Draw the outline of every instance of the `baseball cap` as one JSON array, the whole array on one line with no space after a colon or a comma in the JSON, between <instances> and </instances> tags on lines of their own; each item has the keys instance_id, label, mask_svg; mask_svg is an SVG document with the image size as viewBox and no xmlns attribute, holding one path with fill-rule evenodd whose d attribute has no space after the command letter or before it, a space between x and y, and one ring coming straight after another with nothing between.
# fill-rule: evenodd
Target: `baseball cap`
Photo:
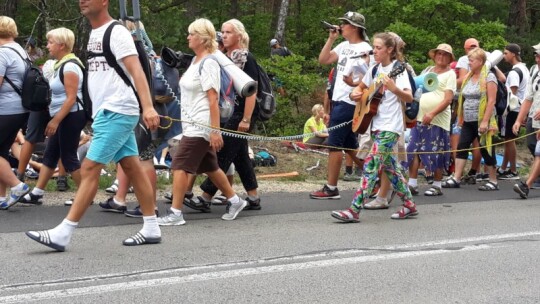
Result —
<instances>
[{"instance_id":1,"label":"baseball cap","mask_svg":"<svg viewBox=\"0 0 540 304\"><path fill-rule=\"evenodd\" d=\"M216 41L219 43L221 43L223 39L223 35L222 32L218 31L216 33Z\"/></svg>"},{"instance_id":2,"label":"baseball cap","mask_svg":"<svg viewBox=\"0 0 540 304\"><path fill-rule=\"evenodd\" d=\"M533 46L534 52L536 54L540 55L540 43L536 44L538 45Z\"/></svg>"},{"instance_id":3,"label":"baseball cap","mask_svg":"<svg viewBox=\"0 0 540 304\"><path fill-rule=\"evenodd\" d=\"M342 17L341 17L337 19L346 21L352 25L359 28L366 29L365 26L365 19L363 15L359 13L349 11Z\"/></svg>"},{"instance_id":4,"label":"baseball cap","mask_svg":"<svg viewBox=\"0 0 540 304\"><path fill-rule=\"evenodd\" d=\"M466 40L464 44L464 49L468 50L469 49L479 47L479 42L474 38L470 38Z\"/></svg>"},{"instance_id":5,"label":"baseball cap","mask_svg":"<svg viewBox=\"0 0 540 304\"><path fill-rule=\"evenodd\" d=\"M270 47L272 47L277 44L278 44L278 43L277 39L271 39L270 42Z\"/></svg>"},{"instance_id":6,"label":"baseball cap","mask_svg":"<svg viewBox=\"0 0 540 304\"><path fill-rule=\"evenodd\" d=\"M520 62L521 60L520 54L521 50L521 49L519 45L513 43L506 45L505 50L506 50L516 55L517 58Z\"/></svg>"}]
</instances>

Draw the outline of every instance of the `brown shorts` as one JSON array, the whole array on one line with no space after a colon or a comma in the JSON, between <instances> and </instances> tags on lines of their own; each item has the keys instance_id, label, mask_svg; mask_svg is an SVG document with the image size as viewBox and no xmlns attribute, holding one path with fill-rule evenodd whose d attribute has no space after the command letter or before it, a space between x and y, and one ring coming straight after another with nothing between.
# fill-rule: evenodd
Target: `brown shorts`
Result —
<instances>
[{"instance_id":1,"label":"brown shorts","mask_svg":"<svg viewBox=\"0 0 540 304\"><path fill-rule=\"evenodd\" d=\"M172 160L171 169L174 170L182 170L191 174L200 174L215 171L219 169L216 152L211 148L208 141L200 137L191 137L183 136L175 150Z\"/></svg>"}]
</instances>

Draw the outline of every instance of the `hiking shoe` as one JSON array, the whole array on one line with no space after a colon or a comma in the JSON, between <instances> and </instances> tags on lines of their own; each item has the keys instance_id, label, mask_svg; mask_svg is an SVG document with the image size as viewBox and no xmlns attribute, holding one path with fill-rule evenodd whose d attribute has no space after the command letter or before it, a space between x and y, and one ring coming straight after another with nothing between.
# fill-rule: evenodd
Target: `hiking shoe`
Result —
<instances>
[{"instance_id":1,"label":"hiking shoe","mask_svg":"<svg viewBox=\"0 0 540 304\"><path fill-rule=\"evenodd\" d=\"M513 189L516 193L518 193L521 198L526 199L527 199L529 191L529 188L526 183L522 182L514 184Z\"/></svg>"},{"instance_id":2,"label":"hiking shoe","mask_svg":"<svg viewBox=\"0 0 540 304\"><path fill-rule=\"evenodd\" d=\"M363 208L369 210L387 209L389 208L389 204L387 200L386 199L378 200L380 199L375 199L370 202L363 205Z\"/></svg>"},{"instance_id":3,"label":"hiking shoe","mask_svg":"<svg viewBox=\"0 0 540 304\"><path fill-rule=\"evenodd\" d=\"M127 207L124 205L119 204L115 202L114 197L110 197L104 202L100 202L99 205L103 210L104 211L119 213L123 213L127 211Z\"/></svg>"},{"instance_id":4,"label":"hiking shoe","mask_svg":"<svg viewBox=\"0 0 540 304\"><path fill-rule=\"evenodd\" d=\"M353 173L349 174L350 173L345 173L342 179L344 180L342 181L359 181L361 178L361 176L359 176Z\"/></svg>"},{"instance_id":5,"label":"hiking shoe","mask_svg":"<svg viewBox=\"0 0 540 304\"><path fill-rule=\"evenodd\" d=\"M222 217L223 220L228 220L226 221L234 220L240 212L241 211L248 205L248 202L242 199L238 199L240 200L235 204L233 204L229 202L227 206L226 212Z\"/></svg>"},{"instance_id":6,"label":"hiking shoe","mask_svg":"<svg viewBox=\"0 0 540 304\"><path fill-rule=\"evenodd\" d=\"M200 211L204 213L208 213L211 212L210 204L212 203L206 201L202 196L198 196L194 199L190 199L186 197L184 199L184 205L195 210L196 210Z\"/></svg>"},{"instance_id":7,"label":"hiking shoe","mask_svg":"<svg viewBox=\"0 0 540 304\"><path fill-rule=\"evenodd\" d=\"M397 212L391 215L391 218L394 219L405 219L411 216L415 216L419 214L416 208L416 206L408 207L404 206Z\"/></svg>"},{"instance_id":8,"label":"hiking shoe","mask_svg":"<svg viewBox=\"0 0 540 304\"><path fill-rule=\"evenodd\" d=\"M56 181L56 187L57 191L64 192L70 189L68 184L67 177L65 176L58 176L57 180Z\"/></svg>"},{"instance_id":9,"label":"hiking shoe","mask_svg":"<svg viewBox=\"0 0 540 304\"><path fill-rule=\"evenodd\" d=\"M516 173L512 172L509 170L505 172L505 174L499 177L500 176L496 177L501 180L519 180L519 175Z\"/></svg>"},{"instance_id":10,"label":"hiking shoe","mask_svg":"<svg viewBox=\"0 0 540 304\"><path fill-rule=\"evenodd\" d=\"M134 208L135 209L126 210L124 213L126 216L134 218L142 218L143 216L143 214L141 210L140 209L140 205L139 205ZM159 216L159 212L156 208L155 212L156 216Z\"/></svg>"},{"instance_id":11,"label":"hiking shoe","mask_svg":"<svg viewBox=\"0 0 540 304\"><path fill-rule=\"evenodd\" d=\"M537 178L533 184L530 189L540 189L540 179Z\"/></svg>"},{"instance_id":12,"label":"hiking shoe","mask_svg":"<svg viewBox=\"0 0 540 304\"><path fill-rule=\"evenodd\" d=\"M183 214L177 215L172 212L169 212L166 216L157 218L157 222L159 226L170 226L183 225L186 223L184 219Z\"/></svg>"},{"instance_id":13,"label":"hiking shoe","mask_svg":"<svg viewBox=\"0 0 540 304\"><path fill-rule=\"evenodd\" d=\"M10 207L14 205L22 199L26 194L30 192L30 188L27 184L23 184L23 185L22 189L18 190L11 190L10 195L7 199L7 200L0 203L0 209L2 210L6 210L10 208Z\"/></svg>"},{"instance_id":14,"label":"hiking shoe","mask_svg":"<svg viewBox=\"0 0 540 304\"><path fill-rule=\"evenodd\" d=\"M336 186L335 190L330 190L326 184L325 184L322 189L314 192L310 193L310 198L313 199L340 199L340 196L338 188Z\"/></svg>"},{"instance_id":15,"label":"hiking shoe","mask_svg":"<svg viewBox=\"0 0 540 304\"><path fill-rule=\"evenodd\" d=\"M332 211L331 216L334 218L344 222L359 222L359 212L355 212L350 208L345 210L339 211Z\"/></svg>"},{"instance_id":16,"label":"hiking shoe","mask_svg":"<svg viewBox=\"0 0 540 304\"><path fill-rule=\"evenodd\" d=\"M31 168L27 168L25 172L25 176L30 179L37 179L39 178L39 174L33 169Z\"/></svg>"},{"instance_id":17,"label":"hiking shoe","mask_svg":"<svg viewBox=\"0 0 540 304\"><path fill-rule=\"evenodd\" d=\"M252 200L248 197L245 199L248 203L244 209L245 210L261 210L262 206L261 208L260 202L260 198L258 198L254 200Z\"/></svg>"},{"instance_id":18,"label":"hiking shoe","mask_svg":"<svg viewBox=\"0 0 540 304\"><path fill-rule=\"evenodd\" d=\"M425 178L428 184L431 185L433 184L434 180L434 175L432 174L425 177Z\"/></svg>"},{"instance_id":19,"label":"hiking shoe","mask_svg":"<svg viewBox=\"0 0 540 304\"><path fill-rule=\"evenodd\" d=\"M20 199L20 203L28 204L41 205L42 205L43 201L43 195L38 195L34 194L31 192L29 192L29 193L25 195Z\"/></svg>"}]
</instances>

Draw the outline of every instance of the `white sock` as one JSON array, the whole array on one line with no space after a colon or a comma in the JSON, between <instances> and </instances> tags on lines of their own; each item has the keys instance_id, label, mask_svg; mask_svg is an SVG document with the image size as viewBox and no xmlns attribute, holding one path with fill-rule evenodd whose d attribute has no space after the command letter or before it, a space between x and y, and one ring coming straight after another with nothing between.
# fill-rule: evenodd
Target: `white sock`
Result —
<instances>
[{"instance_id":1,"label":"white sock","mask_svg":"<svg viewBox=\"0 0 540 304\"><path fill-rule=\"evenodd\" d=\"M248 197L251 201L255 201L255 200L259 199L259 196L254 196L248 195Z\"/></svg>"},{"instance_id":2,"label":"white sock","mask_svg":"<svg viewBox=\"0 0 540 304\"><path fill-rule=\"evenodd\" d=\"M119 205L124 206L126 206L126 202L124 202L117 200L114 196L113 198L114 202Z\"/></svg>"},{"instance_id":3,"label":"white sock","mask_svg":"<svg viewBox=\"0 0 540 304\"><path fill-rule=\"evenodd\" d=\"M331 190L333 191L334 190L338 187L337 186L327 185L329 184L325 185Z\"/></svg>"},{"instance_id":4,"label":"white sock","mask_svg":"<svg viewBox=\"0 0 540 304\"><path fill-rule=\"evenodd\" d=\"M59 225L52 229L48 231L50 238L51 242L61 246L67 246L70 242L71 237L75 229L78 225L78 222L73 222L69 220L64 219Z\"/></svg>"},{"instance_id":5,"label":"white sock","mask_svg":"<svg viewBox=\"0 0 540 304\"><path fill-rule=\"evenodd\" d=\"M36 187L34 187L31 193L35 195L42 195L46 192L45 191Z\"/></svg>"},{"instance_id":6,"label":"white sock","mask_svg":"<svg viewBox=\"0 0 540 304\"><path fill-rule=\"evenodd\" d=\"M418 183L417 184L417 179L413 178L409 178L409 180L408 184L413 187L417 187Z\"/></svg>"},{"instance_id":7,"label":"white sock","mask_svg":"<svg viewBox=\"0 0 540 304\"><path fill-rule=\"evenodd\" d=\"M240 201L239 197L235 194L233 197L229 198L228 197L228 201L232 204L235 204L239 203L239 199Z\"/></svg>"},{"instance_id":8,"label":"white sock","mask_svg":"<svg viewBox=\"0 0 540 304\"><path fill-rule=\"evenodd\" d=\"M3 196L0 197L0 202L2 202L6 201L7 197Z\"/></svg>"},{"instance_id":9,"label":"white sock","mask_svg":"<svg viewBox=\"0 0 540 304\"><path fill-rule=\"evenodd\" d=\"M19 184L13 187L11 187L11 191L18 191L23 190L23 188L25 184L22 182L19 183Z\"/></svg>"},{"instance_id":10,"label":"white sock","mask_svg":"<svg viewBox=\"0 0 540 304\"><path fill-rule=\"evenodd\" d=\"M174 214L178 216L182 214L182 211L178 209L171 207L170 209Z\"/></svg>"},{"instance_id":11,"label":"white sock","mask_svg":"<svg viewBox=\"0 0 540 304\"><path fill-rule=\"evenodd\" d=\"M157 219L156 215L151 215L153 216L143 216L143 220L144 222L143 227L140 231L141 234L145 237L150 237L154 238L157 237L161 237L161 232L158 224L157 223Z\"/></svg>"},{"instance_id":12,"label":"white sock","mask_svg":"<svg viewBox=\"0 0 540 304\"><path fill-rule=\"evenodd\" d=\"M433 187L434 186L441 188L442 186L442 181L434 181L433 183Z\"/></svg>"}]
</instances>

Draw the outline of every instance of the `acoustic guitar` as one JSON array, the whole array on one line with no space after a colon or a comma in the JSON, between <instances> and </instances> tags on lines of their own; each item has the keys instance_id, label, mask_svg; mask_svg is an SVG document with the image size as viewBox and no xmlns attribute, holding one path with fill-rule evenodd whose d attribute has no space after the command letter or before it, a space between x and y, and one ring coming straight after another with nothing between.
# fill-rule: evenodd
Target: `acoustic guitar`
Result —
<instances>
[{"instance_id":1,"label":"acoustic guitar","mask_svg":"<svg viewBox=\"0 0 540 304\"><path fill-rule=\"evenodd\" d=\"M382 81L376 81L375 78L369 88L364 89L361 100L356 103L352 124L352 131L361 134L365 133L369 127L373 118L377 113L379 104L384 95L384 87ZM406 69L403 64L397 64L388 75L390 78L394 79Z\"/></svg>"}]
</instances>

